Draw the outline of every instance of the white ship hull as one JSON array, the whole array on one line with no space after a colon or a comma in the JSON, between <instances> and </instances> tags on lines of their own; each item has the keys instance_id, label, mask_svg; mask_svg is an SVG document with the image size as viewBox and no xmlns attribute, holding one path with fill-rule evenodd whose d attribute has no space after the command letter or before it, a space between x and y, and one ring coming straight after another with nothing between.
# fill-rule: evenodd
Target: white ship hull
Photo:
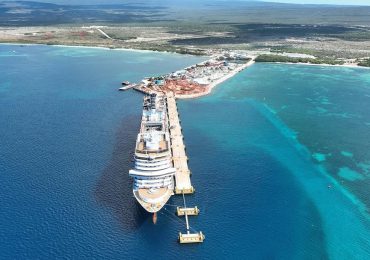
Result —
<instances>
[{"instance_id":1,"label":"white ship hull","mask_svg":"<svg viewBox=\"0 0 370 260\"><path fill-rule=\"evenodd\" d=\"M133 192L134 196L141 206L148 212L155 213L159 211L167 202L173 194L174 186L174 175L176 171L173 167L169 136L166 103L163 96L152 95L144 97L144 107L140 131L137 138L135 153L135 162L134 169L129 170L129 174L133 179Z\"/></svg>"}]
</instances>

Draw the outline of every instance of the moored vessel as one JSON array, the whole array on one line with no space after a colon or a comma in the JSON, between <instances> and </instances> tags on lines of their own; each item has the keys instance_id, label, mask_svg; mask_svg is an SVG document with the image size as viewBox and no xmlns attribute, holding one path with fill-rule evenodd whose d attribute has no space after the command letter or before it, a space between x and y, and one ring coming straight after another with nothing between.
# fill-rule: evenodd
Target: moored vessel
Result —
<instances>
[{"instance_id":1,"label":"moored vessel","mask_svg":"<svg viewBox=\"0 0 370 260\"><path fill-rule=\"evenodd\" d=\"M152 213L158 212L166 203L173 194L174 186L174 175L176 171L172 163L172 157L170 145L170 138L168 124L167 109L164 95L155 94L144 95L142 120L140 130L136 140L135 155L134 159L135 163L134 168L129 171L129 175L133 178L133 193L136 199L145 210Z\"/></svg>"}]
</instances>

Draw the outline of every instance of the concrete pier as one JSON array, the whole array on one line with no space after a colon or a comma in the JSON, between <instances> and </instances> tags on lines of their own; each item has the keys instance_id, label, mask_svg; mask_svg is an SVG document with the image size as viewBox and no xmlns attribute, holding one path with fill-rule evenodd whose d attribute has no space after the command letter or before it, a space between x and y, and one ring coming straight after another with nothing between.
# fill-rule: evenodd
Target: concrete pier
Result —
<instances>
[{"instance_id":1,"label":"concrete pier","mask_svg":"<svg viewBox=\"0 0 370 260\"><path fill-rule=\"evenodd\" d=\"M176 168L175 181L175 194L190 194L194 193L194 189L191 183L190 176L191 174L187 164L188 157L186 156L185 147L183 140L182 130L181 127L177 109L175 97L172 93L167 93L167 107L168 111L169 127L171 143L172 156L174 168Z\"/></svg>"},{"instance_id":2,"label":"concrete pier","mask_svg":"<svg viewBox=\"0 0 370 260\"><path fill-rule=\"evenodd\" d=\"M187 164L188 159L186 155L182 132L175 97L172 92L166 94L167 104L168 125L170 134L170 138L172 157L174 168L176 168L175 179L175 188L174 190L175 194L182 194L184 207L177 207L177 216L185 216L186 226L186 233L179 233L178 241L182 244L195 243L202 243L205 238L204 234L201 232L191 233L188 216L195 216L199 214L199 210L197 207L191 208L187 208L186 203L185 194L190 194L194 193L194 189L191 183L190 176L191 174Z\"/></svg>"}]
</instances>

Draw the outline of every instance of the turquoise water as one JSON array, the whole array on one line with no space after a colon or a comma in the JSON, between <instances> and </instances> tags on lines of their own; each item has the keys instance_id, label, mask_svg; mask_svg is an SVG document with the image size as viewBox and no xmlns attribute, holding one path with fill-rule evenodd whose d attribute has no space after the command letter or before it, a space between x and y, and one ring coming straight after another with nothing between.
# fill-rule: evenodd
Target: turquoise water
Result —
<instances>
[{"instance_id":1,"label":"turquoise water","mask_svg":"<svg viewBox=\"0 0 370 260\"><path fill-rule=\"evenodd\" d=\"M248 97L262 103L269 110L284 122L292 131L291 136L295 138L309 150L310 155L319 166L328 174L362 201L369 209L370 205L370 171L370 124L370 115L368 107L370 100L370 69L361 69L326 67L296 66L287 65L283 66L270 64L266 67L258 64L246 72L233 79L230 84L239 84L247 87L234 89L228 93L235 97ZM263 81L259 80L263 74Z\"/></svg>"},{"instance_id":2,"label":"turquoise water","mask_svg":"<svg viewBox=\"0 0 370 260\"><path fill-rule=\"evenodd\" d=\"M235 204L241 203L242 198L247 200L254 199L254 194L245 190L258 187L258 192L266 192L270 194L270 203L274 202L298 209L294 214L295 219L288 222L302 237L311 238L292 247L299 252L295 256L310 258L312 252L326 252L322 256L334 259L368 259L370 255L370 219L368 213L369 178L366 166L369 162L370 130L366 123L370 118L367 107L370 94L370 70L273 64L256 64L217 88L213 96L193 101L180 103L185 134L189 131L195 132L209 143L222 147L226 154L232 154L232 160L222 154L218 155L226 166L216 169L222 176L239 182L241 196ZM295 185L284 184L272 193L271 185L262 185L254 179L245 182L244 175L256 175L261 179L267 177L262 168L273 168L271 175L293 181ZM244 211L235 205L238 210L230 213L234 216L239 212L246 222L250 220L248 210ZM292 198L276 201L288 189L292 189L289 193ZM268 153L269 159L253 158L253 154ZM231 171L229 163L235 161L239 171ZM213 177L212 171L207 169L201 172L208 175L207 181ZM279 164L284 170L279 170L271 166L272 162ZM321 244L321 248L308 250L310 243L317 246ZM189 152L193 150L191 139L187 139ZM191 162L203 159L193 154ZM294 197L299 199L298 205L291 204ZM226 180L219 180L220 190ZM251 169L249 163L260 165ZM308 232L318 231L316 237ZM280 211L292 210L281 207ZM307 248L296 249L305 244ZM363 165L362 170L354 165ZM252 233L261 233L255 228ZM325 112L322 111L321 106L326 107ZM202 145L201 149L206 149L207 145ZM299 192L293 190L294 185ZM299 227L294 227L297 222ZM303 226L309 231L304 231ZM268 221L266 225L272 224Z\"/></svg>"},{"instance_id":3,"label":"turquoise water","mask_svg":"<svg viewBox=\"0 0 370 260\"><path fill-rule=\"evenodd\" d=\"M203 59L171 54L78 48L0 45L0 184L1 227L0 232L0 258L13 259L90 258L125 259L161 258L240 259L366 259L370 256L370 226L366 211L366 202L359 194L364 190L360 184L367 181L365 156L361 149L366 150L366 132L361 127L369 127L366 110L362 110L368 77L367 71L281 65L257 64L216 88L214 94L204 98L179 102L179 108L196 194L188 198L188 204L200 206L201 215L190 220L193 229L204 231L207 240L201 245L180 245L176 242L177 232L185 230L184 220L175 217L173 205L181 204L181 198L175 196L160 214L156 225L152 224L151 217L136 204L131 192L131 182L127 176L140 119L142 95L133 91L117 92L121 80L138 81L141 77L174 71ZM318 135L310 137L303 133L300 126L307 122L313 134L322 118L317 117L318 112L325 115L325 128L332 132L332 143L343 134L337 134L336 118L351 120L351 129L359 129L355 141L349 140L338 148ZM353 97L356 110L345 102L353 102L348 97L337 100L333 97L344 89L328 84L337 76L345 90L355 83L358 94ZM310 75L321 101L314 100L306 74ZM357 164L363 171L335 159L342 157ZM330 103L316 109L316 102ZM323 150L311 147L329 146ZM282 88L291 88L293 92L288 92Z\"/></svg>"}]
</instances>

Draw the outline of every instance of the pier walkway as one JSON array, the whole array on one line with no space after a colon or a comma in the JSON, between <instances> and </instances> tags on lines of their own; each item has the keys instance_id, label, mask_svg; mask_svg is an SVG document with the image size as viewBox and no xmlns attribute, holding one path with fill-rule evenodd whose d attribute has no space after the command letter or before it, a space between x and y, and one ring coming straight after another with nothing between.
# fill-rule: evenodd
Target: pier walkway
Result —
<instances>
[{"instance_id":1,"label":"pier walkway","mask_svg":"<svg viewBox=\"0 0 370 260\"><path fill-rule=\"evenodd\" d=\"M194 193L194 189L191 183L190 176L191 174L187 164L188 159L186 155L182 132L174 94L172 92L166 94L167 104L168 124L170 136L173 164L176 169L175 178L175 188L174 190L175 194L182 194L184 204L183 208L177 206L177 215L180 217L185 215L186 227L186 233L179 233L178 241L182 244L195 243L202 243L206 236L201 232L190 233L190 228L188 216L195 216L199 214L199 210L198 207L190 208L187 207L185 198L185 194L190 194Z\"/></svg>"},{"instance_id":2,"label":"pier walkway","mask_svg":"<svg viewBox=\"0 0 370 260\"><path fill-rule=\"evenodd\" d=\"M169 127L171 143L172 156L173 160L174 168L176 168L175 181L175 194L190 194L194 193L194 189L191 183L190 177L191 173L188 167L188 157L186 156L185 147L183 140L182 130L181 127L177 109L176 101L173 93L166 93L167 101L167 106L169 123Z\"/></svg>"}]
</instances>

